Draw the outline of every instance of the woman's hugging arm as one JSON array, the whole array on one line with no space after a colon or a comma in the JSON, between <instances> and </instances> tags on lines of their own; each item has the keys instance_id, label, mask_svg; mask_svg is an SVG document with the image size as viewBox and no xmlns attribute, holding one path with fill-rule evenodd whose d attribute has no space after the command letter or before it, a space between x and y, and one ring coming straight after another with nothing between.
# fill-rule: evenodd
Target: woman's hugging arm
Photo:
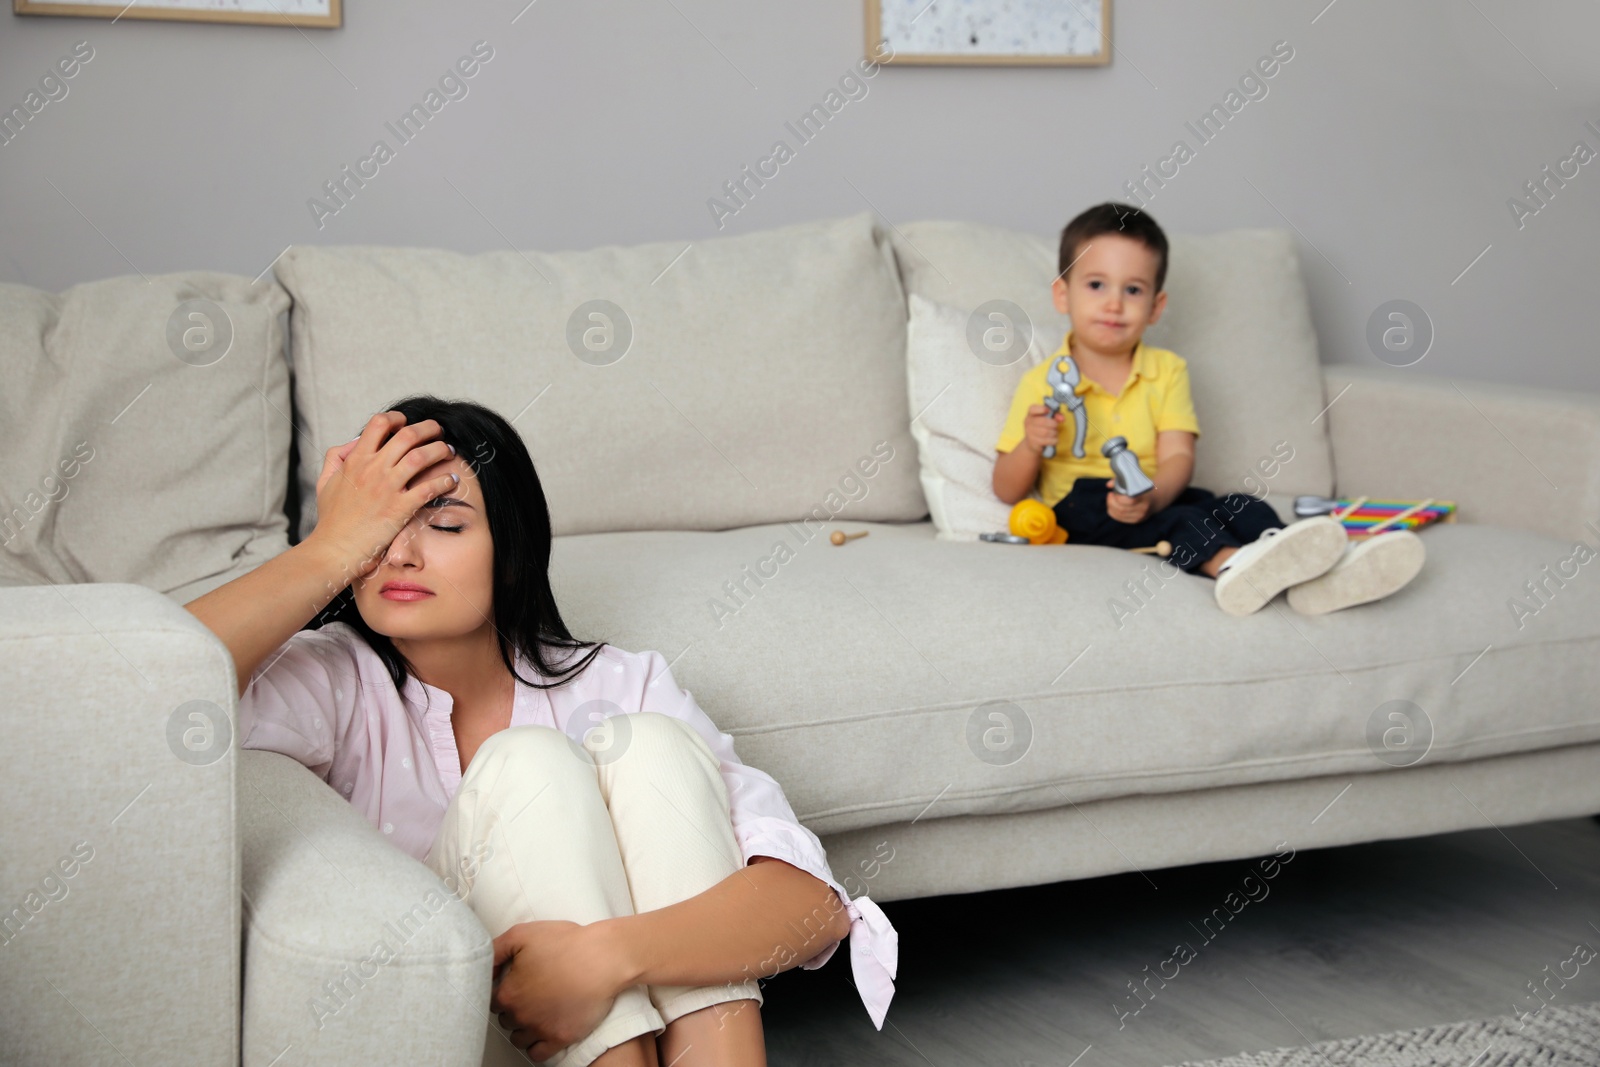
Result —
<instances>
[{"instance_id":1,"label":"woman's hugging arm","mask_svg":"<svg viewBox=\"0 0 1600 1067\"><path fill-rule=\"evenodd\" d=\"M645 667L638 709L674 716L692 727L715 756L727 791L734 834L747 865L698 896L656 911L610 920L610 945L627 981L657 984L707 984L770 975L813 960L849 935L851 924L844 893L832 877L819 841L799 822L775 778L739 760L731 736L721 731L673 677L664 658L654 651L637 654Z\"/></svg>"}]
</instances>

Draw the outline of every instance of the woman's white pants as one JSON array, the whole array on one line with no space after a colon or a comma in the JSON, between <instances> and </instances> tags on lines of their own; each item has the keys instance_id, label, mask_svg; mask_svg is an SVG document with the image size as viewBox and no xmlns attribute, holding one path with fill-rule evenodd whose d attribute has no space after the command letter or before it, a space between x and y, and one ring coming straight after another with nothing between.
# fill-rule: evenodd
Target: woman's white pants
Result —
<instances>
[{"instance_id":1,"label":"woman's white pants","mask_svg":"<svg viewBox=\"0 0 1600 1067\"><path fill-rule=\"evenodd\" d=\"M582 746L554 727L516 726L490 736L475 753L450 804L426 862L469 905L493 937L520 922L559 919L585 924L607 918L658 909L701 893L743 867L717 758L686 722L656 712L612 715L588 733ZM716 1003L745 999L764 1002L757 983L752 979L714 986L634 986L622 992L596 1030L545 1062L556 1067L585 1067L605 1050L643 1033L661 1033L675 1018ZM486 1003L488 1030L484 1067L529 1063L524 1051L514 1048Z\"/></svg>"}]
</instances>

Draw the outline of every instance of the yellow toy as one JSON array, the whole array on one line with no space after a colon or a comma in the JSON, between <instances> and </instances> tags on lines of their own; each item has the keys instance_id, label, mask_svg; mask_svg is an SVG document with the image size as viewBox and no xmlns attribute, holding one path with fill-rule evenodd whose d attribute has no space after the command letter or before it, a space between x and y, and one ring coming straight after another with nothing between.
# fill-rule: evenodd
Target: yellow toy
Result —
<instances>
[{"instance_id":1,"label":"yellow toy","mask_svg":"<svg viewBox=\"0 0 1600 1067\"><path fill-rule=\"evenodd\" d=\"M1024 498L1013 507L1010 513L1008 527L1013 535L1026 537L1031 544L1061 544L1067 542L1068 534L1059 527L1053 509L1036 499Z\"/></svg>"}]
</instances>

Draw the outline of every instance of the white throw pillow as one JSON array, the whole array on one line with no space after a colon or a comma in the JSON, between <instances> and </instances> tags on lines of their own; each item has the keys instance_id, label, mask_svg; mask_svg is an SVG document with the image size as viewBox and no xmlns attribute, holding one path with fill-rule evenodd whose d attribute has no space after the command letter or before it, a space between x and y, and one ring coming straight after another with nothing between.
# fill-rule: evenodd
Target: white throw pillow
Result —
<instances>
[{"instance_id":1,"label":"white throw pillow","mask_svg":"<svg viewBox=\"0 0 1600 1067\"><path fill-rule=\"evenodd\" d=\"M1024 315L1020 321L987 318L976 324L975 332L990 331L990 349L980 339L969 339L970 313L911 293L908 298L907 369L913 436L918 449L921 481L938 540L976 540L980 532L1006 530L1011 508L992 493L992 473L997 457L995 448L1018 382L1025 372L1057 351L1066 333L1054 323L1034 324ZM1022 349L1013 362L1001 365L1005 348Z\"/></svg>"}]
</instances>

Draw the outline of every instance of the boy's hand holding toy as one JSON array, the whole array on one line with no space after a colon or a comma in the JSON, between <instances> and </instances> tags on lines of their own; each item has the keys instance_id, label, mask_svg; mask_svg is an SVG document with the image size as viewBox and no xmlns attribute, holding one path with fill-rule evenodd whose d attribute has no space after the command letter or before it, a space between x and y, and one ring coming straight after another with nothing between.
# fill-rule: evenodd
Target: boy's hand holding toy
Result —
<instances>
[{"instance_id":1,"label":"boy's hand holding toy","mask_svg":"<svg viewBox=\"0 0 1600 1067\"><path fill-rule=\"evenodd\" d=\"M1059 428L1066 418L1066 413L1059 409L1052 414L1044 403L1031 405L1024 421L1025 442L1031 450L1043 454L1047 448L1055 446L1059 439Z\"/></svg>"},{"instance_id":2,"label":"boy's hand holding toy","mask_svg":"<svg viewBox=\"0 0 1600 1067\"><path fill-rule=\"evenodd\" d=\"M1108 479L1106 484L1112 491L1106 495L1106 510L1110 518L1126 524L1136 524L1148 518L1152 512L1152 494L1147 492L1136 496L1127 496L1115 490L1115 479Z\"/></svg>"},{"instance_id":3,"label":"boy's hand holding toy","mask_svg":"<svg viewBox=\"0 0 1600 1067\"><path fill-rule=\"evenodd\" d=\"M1153 505L1155 484L1144 472L1136 455L1128 448L1126 438L1118 435L1106 441L1100 452L1110 460L1114 476L1106 482L1109 492L1106 501L1108 517L1126 524L1134 524L1143 521L1160 508Z\"/></svg>"}]
</instances>

